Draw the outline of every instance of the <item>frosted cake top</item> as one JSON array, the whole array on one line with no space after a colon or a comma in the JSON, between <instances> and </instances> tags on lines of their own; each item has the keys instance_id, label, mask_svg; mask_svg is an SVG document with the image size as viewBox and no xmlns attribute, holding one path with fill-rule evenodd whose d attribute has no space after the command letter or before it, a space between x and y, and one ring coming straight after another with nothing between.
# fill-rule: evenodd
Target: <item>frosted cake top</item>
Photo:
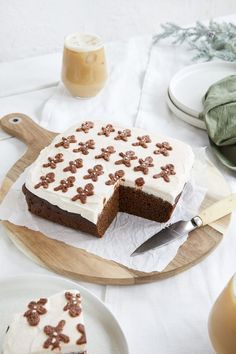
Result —
<instances>
[{"instance_id":1,"label":"frosted cake top","mask_svg":"<svg viewBox=\"0 0 236 354\"><path fill-rule=\"evenodd\" d=\"M150 133L138 128L127 129L100 122L92 122L88 121L76 125L55 137L51 144L42 150L39 156L33 164L27 176L26 183L26 188L35 195L66 211L76 213L96 224L99 216L107 202L113 194L115 188L121 184L125 186L136 188L167 201L173 205L189 179L194 157L191 147L180 141L154 133Z\"/></svg>"}]
</instances>

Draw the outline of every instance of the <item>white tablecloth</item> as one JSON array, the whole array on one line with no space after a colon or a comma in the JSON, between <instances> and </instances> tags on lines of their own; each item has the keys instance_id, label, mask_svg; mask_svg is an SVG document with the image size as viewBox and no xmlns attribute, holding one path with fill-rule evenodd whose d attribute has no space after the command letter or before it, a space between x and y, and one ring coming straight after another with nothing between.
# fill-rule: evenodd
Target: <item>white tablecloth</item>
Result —
<instances>
[{"instance_id":1,"label":"white tablecloth","mask_svg":"<svg viewBox=\"0 0 236 354\"><path fill-rule=\"evenodd\" d=\"M83 285L93 292L106 303L117 317L127 337L131 354L173 354L204 354L213 353L208 337L207 326L207 319L209 311L215 299L228 280L236 270L236 259L235 255L236 243L235 233L236 219L234 214L230 227L221 244L209 257L191 269L174 277L154 283L136 286L100 286L92 284L83 283ZM36 120L40 120L42 109L46 101L53 94L55 89L54 85L58 81L60 69L60 54L54 54L0 65L0 115L15 111L24 112ZM158 126L162 130L195 146L204 146L208 145L206 133L179 120L170 113L165 104L165 92L170 76L179 68L189 62L189 54L182 53L180 48L176 50L162 46L155 50L156 70L154 74L156 85L150 96L149 77L145 78L142 96L144 100L144 105L139 106L146 111L137 116L137 125L150 129ZM11 244L2 227L0 227L0 278L25 273L49 273L48 271L33 263ZM2 178L12 164L24 153L25 145L14 138L0 141L0 173ZM232 190L236 191L235 175L221 166L209 152L209 156L223 173L230 183ZM140 80L140 91L143 82Z\"/></svg>"}]
</instances>

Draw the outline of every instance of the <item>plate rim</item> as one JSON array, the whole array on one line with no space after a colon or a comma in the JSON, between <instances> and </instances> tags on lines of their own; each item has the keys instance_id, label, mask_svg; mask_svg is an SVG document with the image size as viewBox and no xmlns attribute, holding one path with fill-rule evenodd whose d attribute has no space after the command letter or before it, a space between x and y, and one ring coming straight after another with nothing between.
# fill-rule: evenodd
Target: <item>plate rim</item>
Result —
<instances>
[{"instance_id":1,"label":"plate rim","mask_svg":"<svg viewBox=\"0 0 236 354\"><path fill-rule=\"evenodd\" d=\"M227 61L207 61L209 62L205 62L188 65L184 67L175 73L172 77L169 83L168 89L170 98L175 105L177 107L187 114L189 114L192 116L197 118L200 112L198 112L186 106L176 99L172 88L175 82L182 76L184 76L190 72L194 72L198 70L201 70L202 67L214 67L219 66L230 67L235 68L235 75L236 73L236 63L231 62Z\"/></svg>"},{"instance_id":2,"label":"plate rim","mask_svg":"<svg viewBox=\"0 0 236 354\"><path fill-rule=\"evenodd\" d=\"M193 126L202 130L205 130L206 132L206 127L204 122L193 116L185 112L181 109L175 105L175 104L172 100L169 93L169 87L166 94L166 101L169 108L174 115L180 119Z\"/></svg>"},{"instance_id":3,"label":"plate rim","mask_svg":"<svg viewBox=\"0 0 236 354\"><path fill-rule=\"evenodd\" d=\"M116 327L119 331L122 338L123 342L126 352L121 354L130 354L127 338L126 337L123 330L116 317L106 304L97 296L94 294L92 292L82 285L73 281L73 280L52 274L34 273L30 273L26 272L21 274L6 276L8 275L2 276L0 278L0 285L3 283L8 283L14 282L14 279L21 280L19 279L24 279L26 280L34 277L34 279L37 278L43 279L45 278L49 280L54 281L55 280L59 282L63 285L63 282L70 284L71 284L71 288L73 288L77 289L83 293L85 294L82 296L87 296L91 299L95 300L103 310L107 312L112 319Z\"/></svg>"}]
</instances>

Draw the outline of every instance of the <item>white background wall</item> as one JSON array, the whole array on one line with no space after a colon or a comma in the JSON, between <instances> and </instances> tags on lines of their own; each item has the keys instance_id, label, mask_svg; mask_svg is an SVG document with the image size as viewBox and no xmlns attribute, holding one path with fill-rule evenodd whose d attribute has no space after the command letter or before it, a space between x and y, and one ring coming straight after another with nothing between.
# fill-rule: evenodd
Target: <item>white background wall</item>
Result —
<instances>
[{"instance_id":1,"label":"white background wall","mask_svg":"<svg viewBox=\"0 0 236 354\"><path fill-rule=\"evenodd\" d=\"M236 0L0 0L0 61L6 61L53 52L61 49L65 34L76 31L80 31L95 32L101 35L106 40L114 40L141 34L151 33L157 31L159 24L168 21L172 21L182 24L188 24L195 21L223 15L227 15L236 12Z\"/></svg>"}]
</instances>

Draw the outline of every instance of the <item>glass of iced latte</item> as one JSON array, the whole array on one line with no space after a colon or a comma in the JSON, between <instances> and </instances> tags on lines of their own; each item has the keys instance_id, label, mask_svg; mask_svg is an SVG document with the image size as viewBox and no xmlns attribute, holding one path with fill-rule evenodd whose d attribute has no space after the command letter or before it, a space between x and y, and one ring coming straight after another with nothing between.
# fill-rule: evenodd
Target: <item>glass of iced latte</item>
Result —
<instances>
[{"instance_id":1,"label":"glass of iced latte","mask_svg":"<svg viewBox=\"0 0 236 354\"><path fill-rule=\"evenodd\" d=\"M62 75L62 81L67 89L74 97L83 98L87 98L92 97L98 94L104 86L107 78L107 72L104 48L104 44L102 40L99 36L90 34L75 33L67 36L65 39L63 56Z\"/></svg>"},{"instance_id":2,"label":"glass of iced latte","mask_svg":"<svg viewBox=\"0 0 236 354\"><path fill-rule=\"evenodd\" d=\"M210 338L213 346L217 354L236 354L236 275L234 275L216 301L210 313L208 325Z\"/></svg>"}]
</instances>

